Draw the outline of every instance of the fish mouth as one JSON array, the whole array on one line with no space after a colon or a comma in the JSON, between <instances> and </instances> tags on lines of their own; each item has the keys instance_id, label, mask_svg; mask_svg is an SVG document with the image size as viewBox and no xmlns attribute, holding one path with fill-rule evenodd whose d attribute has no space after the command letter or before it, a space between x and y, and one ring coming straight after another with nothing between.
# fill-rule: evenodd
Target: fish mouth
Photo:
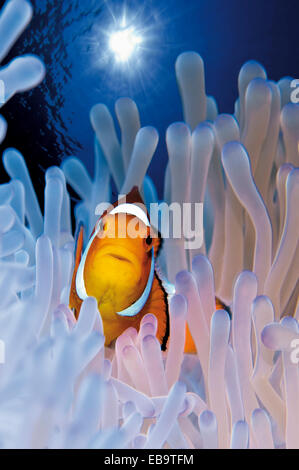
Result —
<instances>
[{"instance_id":1,"label":"fish mouth","mask_svg":"<svg viewBox=\"0 0 299 470\"><path fill-rule=\"evenodd\" d=\"M107 254L107 255L112 257L120 261L130 262L131 261L127 258L123 256L118 255L114 253L110 253L112 254Z\"/></svg>"},{"instance_id":2,"label":"fish mouth","mask_svg":"<svg viewBox=\"0 0 299 470\"><path fill-rule=\"evenodd\" d=\"M111 245L109 244L99 250L99 255L102 256L108 256L120 262L124 262L129 263L135 265L140 263L138 256L128 249L127 249L123 247L119 247L112 244Z\"/></svg>"}]
</instances>

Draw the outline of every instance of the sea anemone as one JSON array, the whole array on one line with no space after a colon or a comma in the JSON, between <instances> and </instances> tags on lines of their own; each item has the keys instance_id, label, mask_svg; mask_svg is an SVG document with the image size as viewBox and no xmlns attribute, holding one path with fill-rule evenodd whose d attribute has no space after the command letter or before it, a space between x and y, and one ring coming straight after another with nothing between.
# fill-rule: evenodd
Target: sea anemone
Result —
<instances>
[{"instance_id":1,"label":"sea anemone","mask_svg":"<svg viewBox=\"0 0 299 470\"><path fill-rule=\"evenodd\" d=\"M70 184L82 200L75 208L75 221L83 223L89 235L95 223L97 204L111 200L111 177L120 193L126 193L134 185L139 186L147 204L159 201L154 183L146 174L158 142L158 132L152 127L141 127L137 105L129 98L118 100L115 109L121 132L120 142L111 115L105 104L97 104L91 111L91 123L95 132L95 171L93 180L79 159L72 157L63 161L62 168L54 167L46 171L44 215L41 211L23 156L15 148L4 151L3 164L12 181L0 187L0 322L2 363L0 367L0 444L2 448L160 448L299 448L299 372L292 345L299 339L298 270L299 255L298 238L299 171L298 167L299 106L290 102L290 84L286 78L277 83L268 80L264 68L256 62L248 62L242 67L239 77L239 94L234 115L218 114L215 99L206 96L203 60L193 51L178 56L176 72L182 98L185 122L172 124L167 131L166 140L170 160L165 173L164 200L169 203L202 202L205 208L205 237L203 246L196 250L186 249L183 239L167 240L159 258L161 270L174 289L169 299L170 319L170 339L166 353L162 352L156 336L158 319L150 314L142 318L139 331L129 328L118 338L114 348L105 348L102 321L95 298L84 300L78 321L67 305L74 260L74 241L71 224L71 205L66 183ZM197 349L197 355L183 354L187 322ZM231 315L225 310L216 310L216 296L230 307ZM12 0L5 9L22 8L28 3ZM20 72L17 90L24 89ZM0 22L0 38L5 16L3 12Z\"/></svg>"},{"instance_id":2,"label":"sea anemone","mask_svg":"<svg viewBox=\"0 0 299 470\"><path fill-rule=\"evenodd\" d=\"M39 85L44 78L45 72L44 66L40 59L33 55L26 55L13 59L10 63L0 68L0 108L17 93L27 91ZM25 0L10 0L5 4L0 13L0 64L29 23L32 17L32 8L30 3ZM5 137L7 129L7 124L4 118L0 115L0 143L2 143Z\"/></svg>"}]
</instances>

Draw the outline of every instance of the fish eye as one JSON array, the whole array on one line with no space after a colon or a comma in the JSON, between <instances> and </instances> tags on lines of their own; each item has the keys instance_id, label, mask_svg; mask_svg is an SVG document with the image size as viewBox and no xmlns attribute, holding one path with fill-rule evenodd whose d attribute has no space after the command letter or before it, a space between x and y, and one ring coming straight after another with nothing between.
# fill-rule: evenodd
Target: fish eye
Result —
<instances>
[{"instance_id":1,"label":"fish eye","mask_svg":"<svg viewBox=\"0 0 299 470\"><path fill-rule=\"evenodd\" d=\"M152 237L149 235L146 239L146 243L149 247L152 243Z\"/></svg>"}]
</instances>

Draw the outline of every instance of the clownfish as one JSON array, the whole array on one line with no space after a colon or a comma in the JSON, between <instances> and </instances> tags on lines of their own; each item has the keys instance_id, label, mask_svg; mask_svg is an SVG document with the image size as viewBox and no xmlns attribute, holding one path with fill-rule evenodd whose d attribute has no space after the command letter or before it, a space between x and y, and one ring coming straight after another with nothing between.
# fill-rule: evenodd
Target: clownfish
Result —
<instances>
[{"instance_id":1,"label":"clownfish","mask_svg":"<svg viewBox=\"0 0 299 470\"><path fill-rule=\"evenodd\" d=\"M161 237L151 225L148 215L137 187L134 187L124 200L120 200L101 216L90 238L86 248L83 253L83 226L80 228L76 246L75 266L72 278L69 303L77 319L79 317L81 305L86 297L96 297L103 324L106 346L110 346L127 328L134 327L138 332L141 318L148 313L154 314L158 320L157 337L160 342L162 350L166 350L169 337L169 324L168 295L159 276L156 264L156 259L160 250L162 241ZM196 353L196 348L187 324L186 332L185 353ZM138 224L138 236L128 236L128 227L132 224ZM223 307L217 303L217 307Z\"/></svg>"}]
</instances>

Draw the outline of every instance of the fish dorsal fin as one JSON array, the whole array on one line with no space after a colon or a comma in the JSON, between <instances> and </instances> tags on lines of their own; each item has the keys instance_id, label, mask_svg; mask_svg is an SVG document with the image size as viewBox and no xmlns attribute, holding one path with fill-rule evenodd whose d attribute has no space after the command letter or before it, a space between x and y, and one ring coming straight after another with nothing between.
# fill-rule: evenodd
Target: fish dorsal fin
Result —
<instances>
[{"instance_id":1,"label":"fish dorsal fin","mask_svg":"<svg viewBox=\"0 0 299 470\"><path fill-rule=\"evenodd\" d=\"M137 186L134 186L130 192L117 200L112 204L110 205L110 209L105 210L101 215L100 220L120 205L125 203L130 204L138 204L142 205L146 208L146 207L142 198L140 194L139 190ZM147 217L148 217L148 213L146 212ZM93 232L91 235L92 236Z\"/></svg>"},{"instance_id":2,"label":"fish dorsal fin","mask_svg":"<svg viewBox=\"0 0 299 470\"><path fill-rule=\"evenodd\" d=\"M128 203L135 204L141 204L145 205L140 193L140 192L137 186L134 186L131 191L127 194L126 198L125 198Z\"/></svg>"},{"instance_id":3,"label":"fish dorsal fin","mask_svg":"<svg viewBox=\"0 0 299 470\"><path fill-rule=\"evenodd\" d=\"M146 211L146 207L141 195L137 186L134 186L130 192L126 195L122 195L122 197L118 197L120 198L112 204L111 207L114 208L121 204L127 203L128 204L138 204L144 206ZM107 211L105 211L104 215L110 212L112 210L111 209Z\"/></svg>"},{"instance_id":4,"label":"fish dorsal fin","mask_svg":"<svg viewBox=\"0 0 299 470\"><path fill-rule=\"evenodd\" d=\"M145 204L142 198L138 188L137 186L134 186L130 192L122 197L112 205L114 209L121 205L134 205L139 206L141 210L143 210L145 214L147 219L149 220L149 215ZM114 211L112 209L105 213L109 213Z\"/></svg>"}]
</instances>

